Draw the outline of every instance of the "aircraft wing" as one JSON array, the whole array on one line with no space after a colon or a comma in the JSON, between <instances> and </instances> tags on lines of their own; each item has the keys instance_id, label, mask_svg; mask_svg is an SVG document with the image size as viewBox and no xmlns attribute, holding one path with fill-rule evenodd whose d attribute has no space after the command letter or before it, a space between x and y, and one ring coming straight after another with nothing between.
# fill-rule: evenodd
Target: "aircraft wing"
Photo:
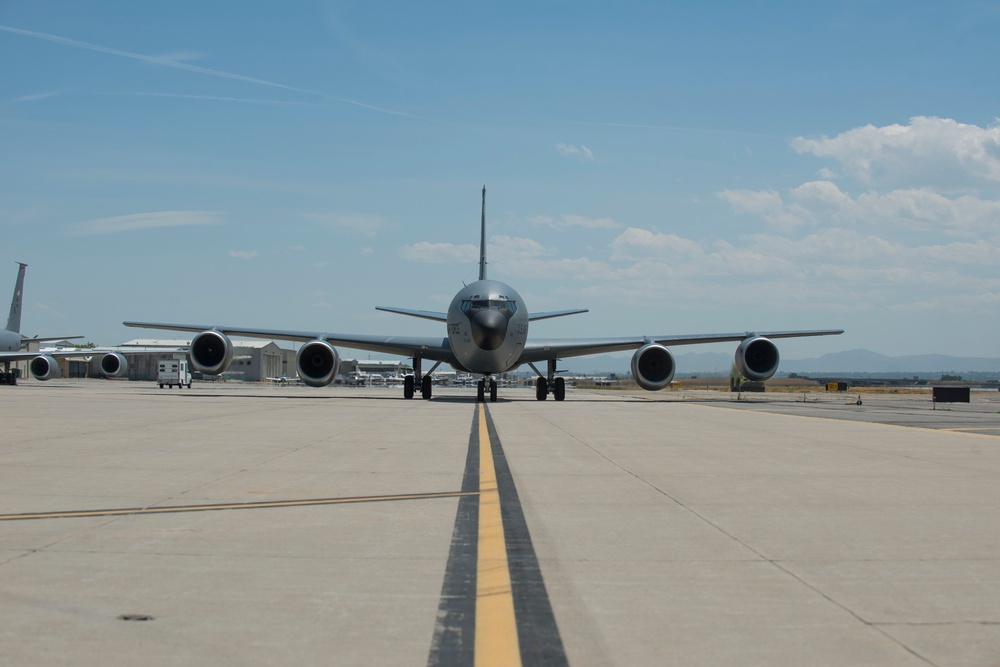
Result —
<instances>
[{"instance_id":1,"label":"aircraft wing","mask_svg":"<svg viewBox=\"0 0 1000 667\"><path fill-rule=\"evenodd\" d=\"M134 347L110 349L103 347L85 347L87 348L31 351L0 351L0 363L30 360L40 356L47 356L55 358L74 358L87 359L97 356L113 353L124 355L158 353L185 353L189 351L187 347L168 348L164 347ZM65 338L60 338L56 340L65 340Z\"/></svg>"},{"instance_id":2,"label":"aircraft wing","mask_svg":"<svg viewBox=\"0 0 1000 667\"><path fill-rule=\"evenodd\" d=\"M643 336L614 338L564 339L537 339L528 341L520 357L521 363L538 362L551 359L581 356L636 349L651 341L666 346L675 346L722 342L739 342L749 337L759 336L771 339L834 335L842 334L843 330L831 330L775 331L655 336L647 337Z\"/></svg>"},{"instance_id":3,"label":"aircraft wing","mask_svg":"<svg viewBox=\"0 0 1000 667\"><path fill-rule=\"evenodd\" d=\"M529 321L533 321L561 317L569 315L578 314L589 312L589 309L572 309L570 310L554 311L533 313L529 313Z\"/></svg>"},{"instance_id":4,"label":"aircraft wing","mask_svg":"<svg viewBox=\"0 0 1000 667\"><path fill-rule=\"evenodd\" d=\"M431 311L416 310L393 307L376 306L377 310L437 321L442 322L447 322L447 313Z\"/></svg>"},{"instance_id":5,"label":"aircraft wing","mask_svg":"<svg viewBox=\"0 0 1000 667\"><path fill-rule=\"evenodd\" d=\"M31 360L41 356L47 356L55 358L89 358L101 353L101 351L90 348L75 350L41 351L0 351L0 363Z\"/></svg>"},{"instance_id":6,"label":"aircraft wing","mask_svg":"<svg viewBox=\"0 0 1000 667\"><path fill-rule=\"evenodd\" d=\"M203 325L138 322L123 322L124 326L198 333L213 330L232 336L284 340L299 342L307 342L318 339L325 340L335 346L403 356L412 356L418 353L422 358L437 361L452 362L455 358L447 337L417 337L341 334L325 332L280 330Z\"/></svg>"}]
</instances>

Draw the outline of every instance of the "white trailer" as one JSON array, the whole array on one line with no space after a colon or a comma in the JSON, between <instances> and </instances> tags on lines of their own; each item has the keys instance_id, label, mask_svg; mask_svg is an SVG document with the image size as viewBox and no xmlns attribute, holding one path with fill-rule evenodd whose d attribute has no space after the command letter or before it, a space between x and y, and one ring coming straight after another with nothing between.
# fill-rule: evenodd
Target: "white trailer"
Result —
<instances>
[{"instance_id":1,"label":"white trailer","mask_svg":"<svg viewBox=\"0 0 1000 667\"><path fill-rule=\"evenodd\" d=\"M188 369L188 363L187 359L160 360L158 364L157 382L160 388L167 386L171 389L175 384L180 388L184 386L191 388L192 377Z\"/></svg>"}]
</instances>

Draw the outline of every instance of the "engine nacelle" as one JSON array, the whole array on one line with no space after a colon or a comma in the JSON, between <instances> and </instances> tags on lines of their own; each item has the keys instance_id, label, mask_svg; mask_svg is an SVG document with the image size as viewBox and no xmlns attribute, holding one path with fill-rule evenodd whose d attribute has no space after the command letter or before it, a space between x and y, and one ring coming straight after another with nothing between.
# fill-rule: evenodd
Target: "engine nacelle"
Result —
<instances>
[{"instance_id":1,"label":"engine nacelle","mask_svg":"<svg viewBox=\"0 0 1000 667\"><path fill-rule=\"evenodd\" d=\"M675 372L675 363L672 355L666 347L653 343L648 343L637 350L632 357L631 364L632 375L636 383L642 388L649 391L658 391L668 386L672 380Z\"/></svg>"},{"instance_id":2,"label":"engine nacelle","mask_svg":"<svg viewBox=\"0 0 1000 667\"><path fill-rule=\"evenodd\" d=\"M737 369L746 379L753 381L763 381L772 377L778 369L779 361L779 353L774 343L765 337L752 337L744 340L737 349L735 355L735 361Z\"/></svg>"},{"instance_id":3,"label":"engine nacelle","mask_svg":"<svg viewBox=\"0 0 1000 667\"><path fill-rule=\"evenodd\" d=\"M296 365L299 376L304 383L310 386L317 387L329 385L335 378L339 370L340 358L336 348L326 341L317 339L304 344L296 354Z\"/></svg>"},{"instance_id":4,"label":"engine nacelle","mask_svg":"<svg viewBox=\"0 0 1000 667\"><path fill-rule=\"evenodd\" d=\"M199 372L210 375L217 375L226 371L232 363L234 352L233 346L229 338L223 333L214 329L199 333L192 339L189 351L189 357L193 368Z\"/></svg>"},{"instance_id":5,"label":"engine nacelle","mask_svg":"<svg viewBox=\"0 0 1000 667\"><path fill-rule=\"evenodd\" d=\"M127 358L121 354L112 352L104 355L101 359L100 364L101 372L108 377L118 377L124 375L127 371L128 367Z\"/></svg>"},{"instance_id":6,"label":"engine nacelle","mask_svg":"<svg viewBox=\"0 0 1000 667\"><path fill-rule=\"evenodd\" d=\"M48 355L39 355L31 360L29 364L29 370L32 376L36 379L42 381L53 379L57 379L61 377L61 370L55 358Z\"/></svg>"}]
</instances>

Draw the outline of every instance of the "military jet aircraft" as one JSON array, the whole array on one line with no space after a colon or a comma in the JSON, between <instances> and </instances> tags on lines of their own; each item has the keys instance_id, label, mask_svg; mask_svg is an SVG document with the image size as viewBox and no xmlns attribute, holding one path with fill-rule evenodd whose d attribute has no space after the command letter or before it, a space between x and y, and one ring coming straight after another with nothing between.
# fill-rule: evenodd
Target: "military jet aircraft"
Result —
<instances>
[{"instance_id":1,"label":"military jet aircraft","mask_svg":"<svg viewBox=\"0 0 1000 667\"><path fill-rule=\"evenodd\" d=\"M551 395L557 402L566 399L565 379L557 375L557 361L564 358L636 349L631 361L632 377L641 388L652 391L668 387L675 373L674 357L666 346L727 342L739 342L734 359L741 374L750 380L761 381L772 377L778 368L779 353L771 339L842 334L844 330L773 331L683 335L641 335L613 338L528 339L529 324L534 321L587 312L583 309L531 313L517 291L506 283L487 279L485 195L483 186L479 279L460 289L445 312L379 306L375 309L444 323L446 335L434 337L347 334L318 331L296 331L215 325L185 324L126 321L125 326L179 331L196 332L188 351L194 368L205 374L223 373L232 361L234 347L229 336L253 337L303 342L295 358L299 376L306 385L327 386L337 375L340 359L336 346L412 357L414 373L404 379L403 398L411 399L418 387L424 400L432 397L432 372L445 362L456 370L478 376L477 401L497 401L497 375L527 364L538 376L535 384L538 401ZM422 373L422 361L435 362L427 373ZM546 364L544 373L535 364Z\"/></svg>"},{"instance_id":2,"label":"military jet aircraft","mask_svg":"<svg viewBox=\"0 0 1000 667\"><path fill-rule=\"evenodd\" d=\"M35 337L29 338L20 333L23 296L23 285L27 264L18 262L19 270L15 285L6 328L0 332L0 360L4 365L4 370L0 374L0 384L15 385L17 380L10 368L10 364L16 361L29 360L29 371L34 378L42 381L61 377L61 371L55 359L66 357L85 357L95 355L95 350L67 350L40 352L23 349L30 343L48 342L82 338L82 336ZM116 377L124 374L127 370L127 362L125 356L116 352L106 352L101 359L101 370L107 377Z\"/></svg>"}]
</instances>

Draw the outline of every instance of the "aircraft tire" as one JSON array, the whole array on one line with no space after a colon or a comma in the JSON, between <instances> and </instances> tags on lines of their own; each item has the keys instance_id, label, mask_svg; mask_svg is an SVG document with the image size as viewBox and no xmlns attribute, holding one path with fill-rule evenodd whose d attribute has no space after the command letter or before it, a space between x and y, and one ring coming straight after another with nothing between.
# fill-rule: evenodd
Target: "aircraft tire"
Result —
<instances>
[{"instance_id":1,"label":"aircraft tire","mask_svg":"<svg viewBox=\"0 0 1000 667\"><path fill-rule=\"evenodd\" d=\"M423 376L421 383L421 393L422 399L427 400L431 399L432 393L432 381L430 376Z\"/></svg>"},{"instance_id":2,"label":"aircraft tire","mask_svg":"<svg viewBox=\"0 0 1000 667\"><path fill-rule=\"evenodd\" d=\"M483 380L479 380L477 384L477 402L485 402L485 383Z\"/></svg>"},{"instance_id":3,"label":"aircraft tire","mask_svg":"<svg viewBox=\"0 0 1000 667\"><path fill-rule=\"evenodd\" d=\"M538 377L536 381L536 399L540 401L546 400L548 391L547 383L546 379L542 377Z\"/></svg>"},{"instance_id":4,"label":"aircraft tire","mask_svg":"<svg viewBox=\"0 0 1000 667\"><path fill-rule=\"evenodd\" d=\"M497 402L497 383L495 379L491 379L489 384L490 398L490 402Z\"/></svg>"},{"instance_id":5,"label":"aircraft tire","mask_svg":"<svg viewBox=\"0 0 1000 667\"><path fill-rule=\"evenodd\" d=\"M563 401L565 398L565 379L562 377L558 377L554 379L553 393L555 401Z\"/></svg>"},{"instance_id":6,"label":"aircraft tire","mask_svg":"<svg viewBox=\"0 0 1000 667\"><path fill-rule=\"evenodd\" d=\"M415 391L415 381L413 375L407 375L404 379L404 398L409 400L413 398Z\"/></svg>"}]
</instances>

